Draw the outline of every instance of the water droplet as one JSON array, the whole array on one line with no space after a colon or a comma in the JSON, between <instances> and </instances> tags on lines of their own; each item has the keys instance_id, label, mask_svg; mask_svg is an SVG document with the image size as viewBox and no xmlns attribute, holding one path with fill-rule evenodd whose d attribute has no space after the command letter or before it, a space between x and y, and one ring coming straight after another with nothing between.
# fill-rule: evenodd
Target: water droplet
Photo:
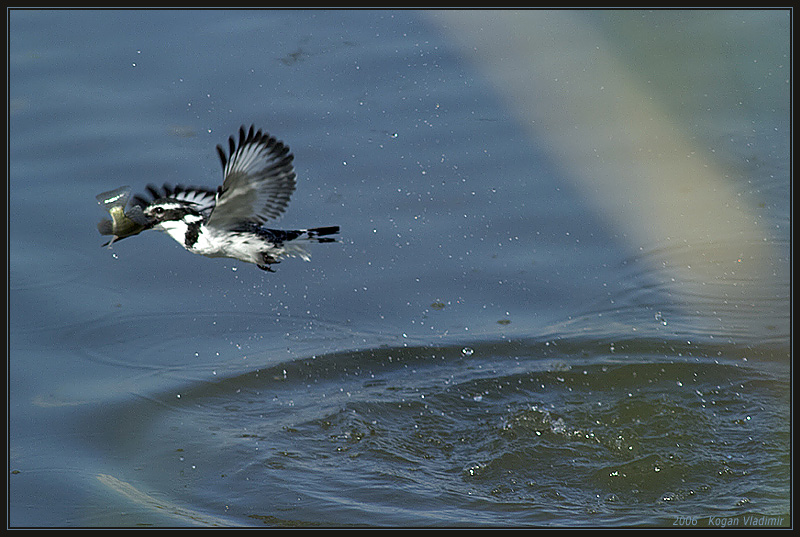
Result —
<instances>
[{"instance_id":1,"label":"water droplet","mask_svg":"<svg viewBox=\"0 0 800 537\"><path fill-rule=\"evenodd\" d=\"M471 356L474 352L475 351L471 348L469 347L464 347L461 352L465 356Z\"/></svg>"},{"instance_id":2,"label":"water droplet","mask_svg":"<svg viewBox=\"0 0 800 537\"><path fill-rule=\"evenodd\" d=\"M464 467L463 471L466 475L471 476L475 476L482 472L485 467L485 465L478 462L471 462Z\"/></svg>"}]
</instances>

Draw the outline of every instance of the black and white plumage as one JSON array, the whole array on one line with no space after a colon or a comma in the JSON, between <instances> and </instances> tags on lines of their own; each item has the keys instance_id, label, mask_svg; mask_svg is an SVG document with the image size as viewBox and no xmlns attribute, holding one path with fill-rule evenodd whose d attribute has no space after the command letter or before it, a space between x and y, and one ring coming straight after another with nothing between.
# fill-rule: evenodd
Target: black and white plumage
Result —
<instances>
[{"instance_id":1,"label":"black and white plumage","mask_svg":"<svg viewBox=\"0 0 800 537\"><path fill-rule=\"evenodd\" d=\"M147 227L165 232L191 252L209 257L227 257L255 264L261 269L271 271L270 265L278 263L283 256L298 256L305 260L310 260L304 245L313 242L336 242L329 236L339 233L339 226L332 226L293 230L277 230L264 227L264 223L281 215L285 210L296 187L296 175L293 165L293 156L288 146L274 137L251 126L249 130L240 127L238 143L230 136L228 152L221 146L217 146L223 169L223 184L215 190L201 187L170 186L166 184L160 188L148 184L147 191L150 197L138 195L133 198L132 205L139 208L148 220Z\"/></svg>"}]
</instances>

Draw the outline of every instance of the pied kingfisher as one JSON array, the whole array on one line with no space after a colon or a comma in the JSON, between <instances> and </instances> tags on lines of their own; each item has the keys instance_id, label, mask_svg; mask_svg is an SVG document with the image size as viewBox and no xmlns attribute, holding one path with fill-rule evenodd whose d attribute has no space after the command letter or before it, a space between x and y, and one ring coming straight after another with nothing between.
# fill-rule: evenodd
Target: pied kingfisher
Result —
<instances>
[{"instance_id":1,"label":"pied kingfisher","mask_svg":"<svg viewBox=\"0 0 800 537\"><path fill-rule=\"evenodd\" d=\"M294 230L279 230L262 227L266 221L283 213L296 186L296 174L292 163L293 157L288 146L274 137L251 126L248 132L240 127L238 145L233 137L229 137L229 153L221 146L217 146L223 169L224 183L215 190L199 187L171 186L166 184L160 189L152 185L146 186L150 199L139 195L133 197L131 214L136 214L141 226L133 235L145 229L154 229L165 232L191 252L209 257L227 257L255 264L261 269L272 272L271 266L285 256L298 256L307 261L310 257L303 245L312 242L336 242L329 236L339 232L339 226L333 226Z\"/></svg>"}]
</instances>

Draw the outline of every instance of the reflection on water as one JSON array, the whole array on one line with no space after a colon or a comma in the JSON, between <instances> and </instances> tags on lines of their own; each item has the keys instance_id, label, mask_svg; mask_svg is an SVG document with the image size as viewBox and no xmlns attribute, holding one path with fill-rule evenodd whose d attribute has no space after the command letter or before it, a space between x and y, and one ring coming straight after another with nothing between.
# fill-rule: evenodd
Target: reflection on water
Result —
<instances>
[{"instance_id":1,"label":"reflection on water","mask_svg":"<svg viewBox=\"0 0 800 537\"><path fill-rule=\"evenodd\" d=\"M577 333L585 336L606 334L610 331L634 337L682 337L694 340L741 341L752 339L762 342L782 343L790 329L790 295L785 283L789 280L789 246L778 241L770 241L772 257L759 259L756 265L770 274L763 278L754 277L747 265L754 261L741 254L736 258L733 268L727 263L718 263L721 251L734 249L733 244L722 248L718 242L707 244L667 244L651 248L621 262L617 272L620 282L631 282L607 300L588 304L583 313L551 327L553 333ZM749 250L745 244L739 253Z\"/></svg>"},{"instance_id":2,"label":"reflection on water","mask_svg":"<svg viewBox=\"0 0 800 537\"><path fill-rule=\"evenodd\" d=\"M412 347L373 349L286 362L215 382L199 383L128 407L123 426L111 426L112 451L131 462L125 473L146 487L160 491L177 504L232 518L238 524L299 525L314 524L373 524L368 505L380 511L383 524L517 524L590 525L615 523L671 524L676 516L731 516L748 512L788 513L788 505L773 504L772 498L788 496L789 417L779 410L788 404L789 388L784 371L769 373L760 364L786 359L769 350L710 347L637 340L619 344L613 353L592 340L475 344L471 354L454 347Z\"/></svg>"},{"instance_id":3,"label":"reflection on water","mask_svg":"<svg viewBox=\"0 0 800 537\"><path fill-rule=\"evenodd\" d=\"M211 527L222 526L234 526L233 522L196 512L174 504L162 498L158 498L143 492L130 484L106 474L97 474L97 480L109 489L124 496L130 501L146 509L163 511L187 524L194 523L198 525Z\"/></svg>"},{"instance_id":4,"label":"reflection on water","mask_svg":"<svg viewBox=\"0 0 800 537\"><path fill-rule=\"evenodd\" d=\"M749 181L726 168L713 152L697 138L709 134L685 117L686 111L671 112L662 94L683 95L685 88L648 85L649 66L637 73L619 59L625 55L616 53L613 37L600 34L582 13L563 11L492 12L444 11L431 16L478 66L517 114L517 120L562 168L576 187L631 244L648 250L659 247L658 257L643 255L642 262L657 261L649 267L680 308L703 321L718 318L724 325L755 320L756 325L743 328L752 334L766 314L774 314L765 322L773 327L787 323L783 308L762 310L751 316L735 311L729 317L727 308L745 308L785 285L788 276L786 259L774 262L781 254L772 242L772 230L762 223L755 196L741 196L741 191ZM612 18L620 28L641 23L642 18L659 22L659 15L630 12ZM706 13L697 13L688 27L695 39ZM788 103L788 87L777 83L775 99ZM774 130L786 129L784 117L771 118ZM749 22L766 27L775 20L757 17ZM693 61L703 64L712 61L700 50ZM673 46L669 35L660 35L663 48ZM671 61L660 54L652 54L649 62ZM694 84L712 86L706 78L692 80ZM669 13L661 23L682 15Z\"/></svg>"}]
</instances>

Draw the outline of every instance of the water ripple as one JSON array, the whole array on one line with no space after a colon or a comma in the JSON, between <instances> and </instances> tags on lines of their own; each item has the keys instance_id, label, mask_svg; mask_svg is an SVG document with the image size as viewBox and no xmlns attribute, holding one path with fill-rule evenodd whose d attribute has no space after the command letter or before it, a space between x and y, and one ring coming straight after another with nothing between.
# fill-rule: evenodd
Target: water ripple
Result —
<instances>
[{"instance_id":1,"label":"water ripple","mask_svg":"<svg viewBox=\"0 0 800 537\"><path fill-rule=\"evenodd\" d=\"M627 349L626 359L602 349L602 342L579 341L471 342L472 355L462 354L464 344L439 347L385 347L315 356L277 363L231 377L184 386L177 401L172 392L125 408L113 422L127 423L113 449L136 469L140 480L200 512L219 512L249 524L256 520L272 525L323 524L336 525L371 524L375 512L388 524L537 524L568 516L571 524L598 524L615 519L621 509L642 524L663 524L671 519L675 500L682 502L681 513L735 513L742 498L772 510L787 509L789 482L778 477L786 468L790 435L788 419L789 385L785 371L758 370L758 362L741 362L736 345L723 356L708 357L704 349L695 347L690 354L676 342L655 341ZM771 358L785 365L785 354Z\"/></svg>"}]
</instances>

